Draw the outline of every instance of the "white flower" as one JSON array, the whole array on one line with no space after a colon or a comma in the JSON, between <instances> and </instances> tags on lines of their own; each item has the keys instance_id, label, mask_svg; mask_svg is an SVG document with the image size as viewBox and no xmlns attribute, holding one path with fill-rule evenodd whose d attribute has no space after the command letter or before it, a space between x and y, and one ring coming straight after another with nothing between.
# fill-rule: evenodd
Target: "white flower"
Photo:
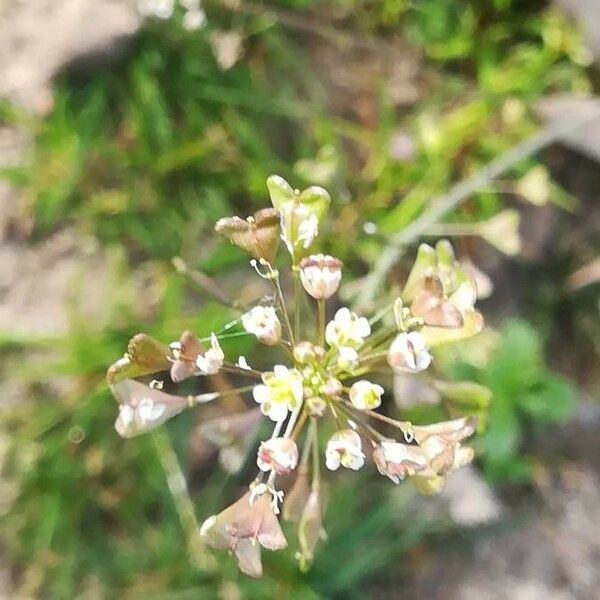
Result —
<instances>
[{"instance_id":1,"label":"white flower","mask_svg":"<svg viewBox=\"0 0 600 600\"><path fill-rule=\"evenodd\" d=\"M183 18L183 24L184 28L188 31L193 31L201 28L204 24L206 20L206 14L202 9L194 8L186 11Z\"/></svg>"},{"instance_id":2,"label":"white flower","mask_svg":"<svg viewBox=\"0 0 600 600\"><path fill-rule=\"evenodd\" d=\"M326 299L332 296L338 289L341 280L342 270L342 262L336 258L328 255L316 254L303 259L300 263L300 275L303 286L307 293L316 299Z\"/></svg>"},{"instance_id":3,"label":"white flower","mask_svg":"<svg viewBox=\"0 0 600 600\"><path fill-rule=\"evenodd\" d=\"M351 429L345 429L334 433L327 443L326 450L326 465L329 470L336 470L341 466L354 470L360 469L364 464L365 456L361 449L361 439L357 432Z\"/></svg>"},{"instance_id":4,"label":"white flower","mask_svg":"<svg viewBox=\"0 0 600 600\"><path fill-rule=\"evenodd\" d=\"M119 414L115 424L115 428L118 434L124 437L131 437L149 430L162 423L165 419L161 419L165 414L166 408L165 404L155 402L150 398L142 398L136 406L125 404L121 404L119 408Z\"/></svg>"},{"instance_id":5,"label":"white flower","mask_svg":"<svg viewBox=\"0 0 600 600\"><path fill-rule=\"evenodd\" d=\"M330 346L337 346L335 347L347 346L356 349L363 345L364 339L370 335L371 329L368 320L364 317L359 317L356 313L352 312L347 308L343 307L336 312L334 319L327 324L326 329L326 340Z\"/></svg>"},{"instance_id":6,"label":"white flower","mask_svg":"<svg viewBox=\"0 0 600 600\"><path fill-rule=\"evenodd\" d=\"M274 421L278 422L285 419L289 410L293 410L297 408L303 397L303 383L301 373L295 369L289 369L282 365L276 365L273 372L264 373L262 377L264 383L254 387L253 392L253 396L256 402L261 404L261 411Z\"/></svg>"},{"instance_id":7,"label":"white flower","mask_svg":"<svg viewBox=\"0 0 600 600\"><path fill-rule=\"evenodd\" d=\"M149 387L142 383L132 379L125 379L111 384L111 390L119 402L119 413L115 423L115 428L120 437L131 438L154 429L181 412L190 405L193 400L187 397L170 395L155 387Z\"/></svg>"},{"instance_id":8,"label":"white flower","mask_svg":"<svg viewBox=\"0 0 600 600\"><path fill-rule=\"evenodd\" d=\"M388 354L388 363L396 372L418 372L428 368L431 362L432 358L427 349L424 337L419 332L413 331L408 333L404 332L400 333L391 344Z\"/></svg>"},{"instance_id":9,"label":"white flower","mask_svg":"<svg viewBox=\"0 0 600 600\"><path fill-rule=\"evenodd\" d=\"M217 373L223 366L225 356L220 346L216 336L213 332L211 335L211 347L203 355L199 355L196 360L196 365L201 373L205 375L212 375Z\"/></svg>"},{"instance_id":10,"label":"white flower","mask_svg":"<svg viewBox=\"0 0 600 600\"><path fill-rule=\"evenodd\" d=\"M354 383L350 389L349 396L352 403L356 408L363 410L367 409L371 410L377 408L381 403L381 397L384 392L384 388L378 384L374 384L366 380L361 380Z\"/></svg>"},{"instance_id":11,"label":"white flower","mask_svg":"<svg viewBox=\"0 0 600 600\"><path fill-rule=\"evenodd\" d=\"M241 317L242 325L246 331L256 336L259 341L267 345L274 345L280 340L281 334L281 324L277 316L275 308L271 306L256 306Z\"/></svg>"},{"instance_id":12,"label":"white flower","mask_svg":"<svg viewBox=\"0 0 600 600\"><path fill-rule=\"evenodd\" d=\"M355 349L348 346L342 346L338 348L337 366L340 370L347 371L351 371L358 365L359 361L359 357L358 353Z\"/></svg>"},{"instance_id":13,"label":"white flower","mask_svg":"<svg viewBox=\"0 0 600 600\"><path fill-rule=\"evenodd\" d=\"M288 438L279 437L263 441L260 446L257 455L257 464L260 470L265 471L274 471L280 475L287 474L296 468L298 460L298 449L296 444L292 439Z\"/></svg>"}]
</instances>

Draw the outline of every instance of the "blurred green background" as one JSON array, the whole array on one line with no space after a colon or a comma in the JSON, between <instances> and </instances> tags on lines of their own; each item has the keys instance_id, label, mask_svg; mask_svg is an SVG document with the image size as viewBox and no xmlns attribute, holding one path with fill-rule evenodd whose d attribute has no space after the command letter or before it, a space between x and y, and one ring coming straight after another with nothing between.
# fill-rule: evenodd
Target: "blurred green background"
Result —
<instances>
[{"instance_id":1,"label":"blurred green background","mask_svg":"<svg viewBox=\"0 0 600 600\"><path fill-rule=\"evenodd\" d=\"M198 566L187 510L169 491L164 453L173 447L188 480L195 513L200 521L237 494L246 479L209 468L210 458L194 450L194 414L180 416L162 434L123 442L112 429L117 407L104 382L105 368L124 352L128 338L140 330L170 341L185 327L205 336L231 318L228 312L208 301L171 267L174 255L223 282L224 288L252 296L252 280L244 255L215 237L211 226L222 215L247 214L267 204L265 179L277 172L299 187L317 183L331 191L333 201L325 248L345 261L348 281L366 275L393 234L408 226L436 197L543 127L535 103L546 95L593 93L598 78L576 24L550 3L510 1L294 0L253 4L242 2L204 2L206 20L197 30L185 28L186 5L175 5L169 19L150 15L117 55L68 60L52 81L52 100L35 109L7 98L0 106L1 128L23 132L29 141L20 161L3 163L0 176L14 195L2 229L7 301L0 322L0 374L4 396L0 431L1 497L0 549L10 597L69 598L411 598L411 574L423 571L448 540L463 540L458 553L514 525L512 518L467 530L443 511L421 510L412 490L380 481L373 472L335 479L326 520L328 540L319 548L313 570L300 574L292 551L266 556L265 578L254 582L240 575L229 557ZM486 431L478 438L478 469L492 492L520 518L519 507L544 502L543 483L563 456L561 431L574 420L581 399L598 395L598 288L592 284L569 289L569 277L596 257L599 243L588 223L597 220L598 175L593 162L557 145L519 161L506 175L476 192L447 217L446 224L471 224L470 235L453 239L460 253L487 271L496 289L481 307L492 329L460 351L449 351L438 359L450 378L470 378L489 386L494 393ZM520 251L510 245L519 233L479 226L508 208L520 214ZM23 278L30 278L26 294L36 318L26 323L19 302L7 299ZM404 275L415 245L388 277L388 289ZM57 314L44 301L58 285L63 292ZM246 341L229 345L230 352L252 352ZM586 451L578 446L570 457L577 462ZM61 260L66 257L70 269L63 277Z\"/></svg>"}]
</instances>

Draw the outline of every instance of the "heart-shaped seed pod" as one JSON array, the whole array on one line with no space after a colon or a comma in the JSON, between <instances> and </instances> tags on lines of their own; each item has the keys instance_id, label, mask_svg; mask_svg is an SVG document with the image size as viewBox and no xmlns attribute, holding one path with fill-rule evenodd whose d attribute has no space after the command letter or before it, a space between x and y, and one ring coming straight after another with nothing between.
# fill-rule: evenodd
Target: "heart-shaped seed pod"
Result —
<instances>
[{"instance_id":1,"label":"heart-shaped seed pod","mask_svg":"<svg viewBox=\"0 0 600 600\"><path fill-rule=\"evenodd\" d=\"M274 208L266 208L245 219L236 216L222 218L215 224L215 230L233 244L237 246L255 258L262 259L272 262L276 254L280 239L279 232L279 214Z\"/></svg>"}]
</instances>

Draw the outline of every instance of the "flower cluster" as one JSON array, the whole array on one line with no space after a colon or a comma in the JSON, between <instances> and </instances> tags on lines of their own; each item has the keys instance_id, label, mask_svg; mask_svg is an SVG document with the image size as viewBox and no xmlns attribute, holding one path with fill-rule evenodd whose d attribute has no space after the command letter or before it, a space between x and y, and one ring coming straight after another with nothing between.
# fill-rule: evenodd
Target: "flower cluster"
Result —
<instances>
[{"instance_id":1,"label":"flower cluster","mask_svg":"<svg viewBox=\"0 0 600 600\"><path fill-rule=\"evenodd\" d=\"M303 567L309 565L322 534L322 468L358 470L371 461L379 473L398 483L406 478L425 494L440 491L447 473L473 460L473 451L461 443L475 432L476 418L454 411L451 420L424 426L397 420L377 411L384 398L386 381L373 379L387 365L398 377L430 370L436 346L473 336L483 328L483 319L475 308L476 286L470 274L456 259L449 243L441 240L435 247L422 244L404 287L370 320L345 306L333 310L325 303L336 294L342 278L342 262L333 256L312 252L330 204L329 194L315 185L300 193L279 176L273 176L266 182L273 206L245 219L234 217L219 219L215 230L250 255L252 268L271 286L274 294L241 312L237 321L247 334L255 337L258 343L281 348L283 359L264 372L250 367L243 357L229 362L215 332L208 339L208 348L192 333L186 330L177 341L166 345L141 333L131 340L126 354L109 369L108 380L121 407L115 428L121 436L130 437L150 430L188 407L218 400L229 393L246 394L253 407L244 412L224 415L200 426L201 434L229 450L236 448L235 463L240 466L240 449L251 443L260 412L272 423L272 434L258 444L256 455L257 476L244 496L220 513L209 517L200 528L203 537L209 546L233 553L242 571L254 577L262 573L260 546L273 551L288 546L278 519L282 506L284 518L298 524L299 558ZM224 376L230 373L249 381L242 389L216 385L218 391L192 396L179 396L162 391L163 383L178 383L190 377ZM290 256L294 303L286 301L276 259L280 240ZM310 313L300 300L302 289L309 295ZM139 379L155 376L148 386Z\"/></svg>"}]
</instances>

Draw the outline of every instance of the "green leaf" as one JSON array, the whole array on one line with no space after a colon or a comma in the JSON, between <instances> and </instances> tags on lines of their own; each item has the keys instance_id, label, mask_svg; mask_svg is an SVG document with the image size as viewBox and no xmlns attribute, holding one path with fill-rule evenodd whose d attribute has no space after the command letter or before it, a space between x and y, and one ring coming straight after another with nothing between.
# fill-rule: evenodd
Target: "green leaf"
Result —
<instances>
[{"instance_id":1,"label":"green leaf","mask_svg":"<svg viewBox=\"0 0 600 600\"><path fill-rule=\"evenodd\" d=\"M574 410L575 398L575 393L573 388L567 380L558 375L548 374L543 379L534 389L517 400L520 408L534 418L543 421L558 421L563 420L570 416Z\"/></svg>"},{"instance_id":2,"label":"green leaf","mask_svg":"<svg viewBox=\"0 0 600 600\"><path fill-rule=\"evenodd\" d=\"M485 383L494 390L500 390L508 397L517 397L517 395L522 394L539 380L543 371L541 341L536 330L526 322L517 320L511 320L501 329L502 345L493 358L485 374Z\"/></svg>"},{"instance_id":3,"label":"green leaf","mask_svg":"<svg viewBox=\"0 0 600 600\"><path fill-rule=\"evenodd\" d=\"M488 428L482 439L485 454L486 462L495 463L502 463L509 459L517 453L522 437L521 427L515 407L509 398L497 395L490 407Z\"/></svg>"},{"instance_id":4,"label":"green leaf","mask_svg":"<svg viewBox=\"0 0 600 600\"><path fill-rule=\"evenodd\" d=\"M486 408L490 403L492 396L492 391L486 386L470 381L436 381L434 385L442 394L447 400L456 405L468 408Z\"/></svg>"}]
</instances>

